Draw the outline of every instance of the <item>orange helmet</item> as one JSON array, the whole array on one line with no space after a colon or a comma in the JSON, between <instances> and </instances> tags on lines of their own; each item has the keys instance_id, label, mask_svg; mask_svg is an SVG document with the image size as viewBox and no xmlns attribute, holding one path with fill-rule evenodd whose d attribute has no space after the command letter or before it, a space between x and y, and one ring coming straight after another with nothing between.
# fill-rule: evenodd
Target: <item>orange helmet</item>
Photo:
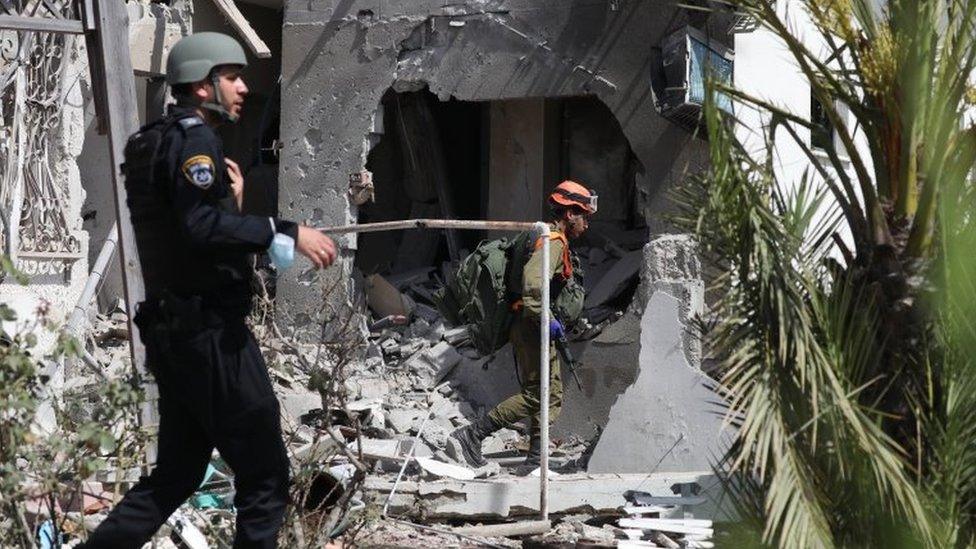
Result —
<instances>
[{"instance_id":1,"label":"orange helmet","mask_svg":"<svg viewBox=\"0 0 976 549\"><path fill-rule=\"evenodd\" d=\"M593 214L597 212L598 196L592 189L588 189L576 182L570 180L566 180L556 186L549 198L549 204L563 206L576 206L582 209L589 214Z\"/></svg>"}]
</instances>

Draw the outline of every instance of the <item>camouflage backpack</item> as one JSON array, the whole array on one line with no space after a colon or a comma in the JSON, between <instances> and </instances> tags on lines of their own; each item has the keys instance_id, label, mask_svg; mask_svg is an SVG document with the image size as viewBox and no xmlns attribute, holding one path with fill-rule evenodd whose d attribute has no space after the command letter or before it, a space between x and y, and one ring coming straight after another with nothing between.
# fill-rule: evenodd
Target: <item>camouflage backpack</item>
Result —
<instances>
[{"instance_id":1,"label":"camouflage backpack","mask_svg":"<svg viewBox=\"0 0 976 549\"><path fill-rule=\"evenodd\" d=\"M532 233L524 232L515 236L482 242L472 253L462 260L457 270L449 275L444 287L436 293L437 307L451 325L468 325L471 339L475 347L483 354L491 354L506 344L513 316L512 305L520 296L523 270L531 252L530 247L534 242ZM566 281L557 276L551 287L553 314L568 327L574 324L581 315L584 298L582 273L574 257L572 276Z\"/></svg>"}]
</instances>

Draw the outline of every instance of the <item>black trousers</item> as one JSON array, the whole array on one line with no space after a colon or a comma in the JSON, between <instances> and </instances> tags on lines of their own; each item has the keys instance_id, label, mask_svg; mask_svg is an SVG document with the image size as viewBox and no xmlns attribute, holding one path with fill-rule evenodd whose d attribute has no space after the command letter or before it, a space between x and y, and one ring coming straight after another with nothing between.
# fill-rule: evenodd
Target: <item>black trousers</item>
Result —
<instances>
[{"instance_id":1,"label":"black trousers","mask_svg":"<svg viewBox=\"0 0 976 549\"><path fill-rule=\"evenodd\" d=\"M264 360L252 335L241 319L212 321L196 332L167 336L163 342L153 335L152 325L142 332L147 348L147 361L156 378L159 389L159 414L158 458L154 471L135 485L91 536L85 547L91 548L136 549L142 546L166 520L200 485L215 446L234 473L235 495L234 504L238 512L234 548L273 548L282 523L288 498L288 461L281 434L278 402L274 394Z\"/></svg>"}]
</instances>

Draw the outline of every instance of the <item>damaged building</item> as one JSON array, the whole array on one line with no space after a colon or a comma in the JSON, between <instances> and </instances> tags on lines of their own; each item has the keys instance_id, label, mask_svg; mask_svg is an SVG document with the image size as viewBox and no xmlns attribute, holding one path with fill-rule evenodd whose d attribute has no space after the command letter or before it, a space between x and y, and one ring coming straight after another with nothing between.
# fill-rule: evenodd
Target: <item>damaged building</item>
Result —
<instances>
[{"instance_id":1,"label":"damaged building","mask_svg":"<svg viewBox=\"0 0 976 549\"><path fill-rule=\"evenodd\" d=\"M456 2L411 0L128 1L131 53L142 122L159 116L167 99L162 70L168 50L181 36L210 29L234 35L249 47L248 98L240 124L220 129L228 155L246 169L245 213L276 215L321 227L421 218L539 221L547 218L546 192L562 179L574 179L597 191L601 206L584 238L573 246L585 273L585 324L575 330L571 348L580 363L578 388L564 371L563 411L552 428L554 462L568 469L565 478L552 479L553 513L596 512L623 506L627 489L682 496L718 488L711 470L725 449L720 399L702 365L702 350L692 322L706 308L703 270L690 235L673 233L669 192L707 163L708 145L698 125L706 69L732 82L743 66L757 73L762 52L744 58L733 50L749 25L710 1L685 4L652 0L473 0ZM443 464L445 437L519 389L510 346L484 357L467 341L463 326L450 326L437 312L434 296L456 264L481 242L505 234L456 230L407 230L340 236L341 260L319 278L299 267L272 277L278 323L290 338L306 339L318 329L323 301L354 306L362 343L349 367L347 408L365 423L367 454L399 464L406 452ZM82 39L0 30L0 153L4 249L31 278L27 286L0 284L0 297L26 316L44 301L66 316L74 307L107 313L125 311L118 260L98 266L116 225L107 140L97 126ZM390 467L366 485L403 512L415 511L420 500L433 517L511 517L538 512L537 482L503 474L525 446L518 432L508 430L487 441L485 452L504 472L492 482L431 472L441 480L405 483L394 499ZM321 397L298 384L286 352L270 355L285 414L298 423L324 408ZM103 270L94 308L81 294L93 266Z\"/></svg>"},{"instance_id":2,"label":"damaged building","mask_svg":"<svg viewBox=\"0 0 976 549\"><path fill-rule=\"evenodd\" d=\"M666 88L661 46L672 36L730 40L731 16L720 12L709 16L665 2L431 2L322 2L286 4L282 53L280 214L321 226L424 217L533 221L546 218L545 192L566 177L582 181L600 194L601 206L584 241L574 246L583 260L591 338L573 345L582 363L583 392L566 382L565 409L553 428L556 437L577 436L593 444L588 470L595 472L706 471L721 452L720 419L709 403L715 400L700 369L701 354L688 320L702 308L703 285L694 250L686 236L670 234L668 189L704 163L708 144L679 116L666 117L653 87ZM457 258L491 235L475 232L404 231L345 237L342 277L354 272L346 291L354 296L376 274L389 278L419 304L431 306L430 292ZM510 351L505 349L490 357L463 360L450 378L473 407L486 410L518 388ZM317 292L299 275L286 276L278 284L278 307L299 317ZM356 203L348 179L363 166L373 173L375 200Z\"/></svg>"}]
</instances>

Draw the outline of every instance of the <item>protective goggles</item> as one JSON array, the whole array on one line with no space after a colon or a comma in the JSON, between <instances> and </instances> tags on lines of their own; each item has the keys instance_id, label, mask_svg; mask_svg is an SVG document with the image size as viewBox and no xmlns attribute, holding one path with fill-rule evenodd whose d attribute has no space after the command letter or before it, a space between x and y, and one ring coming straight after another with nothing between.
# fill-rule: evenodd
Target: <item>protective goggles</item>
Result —
<instances>
[{"instance_id":1,"label":"protective goggles","mask_svg":"<svg viewBox=\"0 0 976 549\"><path fill-rule=\"evenodd\" d=\"M589 208L589 213L594 214L598 211L598 196L593 189L589 189L590 196L588 196L562 189L556 189L555 192L568 199L585 206Z\"/></svg>"}]
</instances>

